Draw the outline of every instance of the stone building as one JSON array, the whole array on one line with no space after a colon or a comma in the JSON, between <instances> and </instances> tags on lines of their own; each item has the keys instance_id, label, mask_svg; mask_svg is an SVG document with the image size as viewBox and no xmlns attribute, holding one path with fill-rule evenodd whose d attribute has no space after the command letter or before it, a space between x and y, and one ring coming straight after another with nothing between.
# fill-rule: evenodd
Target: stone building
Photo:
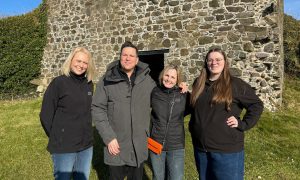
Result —
<instances>
[{"instance_id":1,"label":"stone building","mask_svg":"<svg viewBox=\"0 0 300 180\"><path fill-rule=\"evenodd\" d=\"M83 46L92 51L100 77L105 71L107 64L118 59L121 45L125 40L129 40L138 46L140 53L140 60L149 63L154 78L156 78L159 71L167 64L172 62L181 66L185 72L186 81L191 84L200 71L205 55L210 47L215 46L221 47L227 54L231 63L231 71L234 76L240 77L250 84L256 90L268 109L274 110L281 105L282 97L283 71L282 30L283 7L282 0L63 0L47 0L48 8L48 43L45 48L41 72L41 78L47 82L60 74L60 67L73 47Z\"/></svg>"}]
</instances>

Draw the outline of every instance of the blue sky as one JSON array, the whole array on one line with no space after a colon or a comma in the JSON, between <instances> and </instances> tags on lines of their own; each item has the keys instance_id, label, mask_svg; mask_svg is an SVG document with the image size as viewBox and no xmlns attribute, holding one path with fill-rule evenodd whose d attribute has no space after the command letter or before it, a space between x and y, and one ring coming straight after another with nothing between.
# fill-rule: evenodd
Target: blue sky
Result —
<instances>
[{"instance_id":1,"label":"blue sky","mask_svg":"<svg viewBox=\"0 0 300 180\"><path fill-rule=\"evenodd\" d=\"M289 15L290 15L299 20L300 20L300 0L284 0L284 12Z\"/></svg>"},{"instance_id":2,"label":"blue sky","mask_svg":"<svg viewBox=\"0 0 300 180\"><path fill-rule=\"evenodd\" d=\"M39 4L41 4L42 0L0 0L0 17L18 15L23 14L31 11L35 8L38 7ZM300 20L300 0L284 0L284 12L287 14L291 15L295 18L299 20Z\"/></svg>"},{"instance_id":3,"label":"blue sky","mask_svg":"<svg viewBox=\"0 0 300 180\"><path fill-rule=\"evenodd\" d=\"M31 11L36 8L41 4L42 0L0 0L0 17L10 16L19 15L30 12Z\"/></svg>"}]
</instances>

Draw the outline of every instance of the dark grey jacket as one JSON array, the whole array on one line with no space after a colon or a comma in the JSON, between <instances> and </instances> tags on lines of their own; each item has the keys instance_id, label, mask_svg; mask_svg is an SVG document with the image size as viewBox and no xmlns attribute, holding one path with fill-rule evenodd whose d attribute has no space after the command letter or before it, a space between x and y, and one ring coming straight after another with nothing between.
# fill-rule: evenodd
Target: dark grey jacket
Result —
<instances>
[{"instance_id":1,"label":"dark grey jacket","mask_svg":"<svg viewBox=\"0 0 300 180\"><path fill-rule=\"evenodd\" d=\"M119 61L115 61L109 65L106 73L98 83L95 94L94 93L92 104L92 117L98 131L106 145L112 140L116 138L120 146L120 153L116 156L109 154L107 147L104 147L104 162L109 165L118 166L123 165L138 166L148 158L147 137L149 135L150 113L150 97L152 90L156 85L155 83L149 75L150 70L147 64L140 62L137 64L134 83L131 86L126 77L122 76L119 71Z\"/></svg>"}]
</instances>

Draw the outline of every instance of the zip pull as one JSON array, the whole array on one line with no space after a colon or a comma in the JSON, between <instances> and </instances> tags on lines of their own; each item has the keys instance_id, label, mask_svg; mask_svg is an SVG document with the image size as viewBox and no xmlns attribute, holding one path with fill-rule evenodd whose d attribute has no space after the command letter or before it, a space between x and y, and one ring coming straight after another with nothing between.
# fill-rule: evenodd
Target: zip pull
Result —
<instances>
[{"instance_id":1,"label":"zip pull","mask_svg":"<svg viewBox=\"0 0 300 180\"><path fill-rule=\"evenodd\" d=\"M171 101L171 106L173 106L175 102L173 101Z\"/></svg>"},{"instance_id":2,"label":"zip pull","mask_svg":"<svg viewBox=\"0 0 300 180\"><path fill-rule=\"evenodd\" d=\"M173 95L172 101L170 102L171 106L170 110L170 114L172 114L172 110L175 103L175 92Z\"/></svg>"}]
</instances>

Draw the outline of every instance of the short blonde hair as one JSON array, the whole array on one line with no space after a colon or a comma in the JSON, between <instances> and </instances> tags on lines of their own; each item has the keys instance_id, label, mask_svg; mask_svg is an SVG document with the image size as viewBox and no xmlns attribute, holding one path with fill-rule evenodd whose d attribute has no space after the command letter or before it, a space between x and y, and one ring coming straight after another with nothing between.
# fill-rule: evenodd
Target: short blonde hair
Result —
<instances>
[{"instance_id":1,"label":"short blonde hair","mask_svg":"<svg viewBox=\"0 0 300 180\"><path fill-rule=\"evenodd\" d=\"M67 75L65 76L70 76L70 72L71 70L70 65L71 67L71 62L76 53L81 52L87 55L88 57L88 65L86 73L86 76L88 81L92 81L94 77L96 68L95 67L94 61L90 52L86 48L82 47L78 47L74 49L73 50L69 55L66 60L63 64L61 70L62 74Z\"/></svg>"},{"instance_id":2,"label":"short blonde hair","mask_svg":"<svg viewBox=\"0 0 300 180\"><path fill-rule=\"evenodd\" d=\"M170 65L165 66L163 70L161 72L159 76L159 84L162 85L164 73L165 74L168 70L175 69L177 74L177 80L176 85L179 86L179 85L182 81L182 71L180 67L176 65L172 64L168 64Z\"/></svg>"}]
</instances>

